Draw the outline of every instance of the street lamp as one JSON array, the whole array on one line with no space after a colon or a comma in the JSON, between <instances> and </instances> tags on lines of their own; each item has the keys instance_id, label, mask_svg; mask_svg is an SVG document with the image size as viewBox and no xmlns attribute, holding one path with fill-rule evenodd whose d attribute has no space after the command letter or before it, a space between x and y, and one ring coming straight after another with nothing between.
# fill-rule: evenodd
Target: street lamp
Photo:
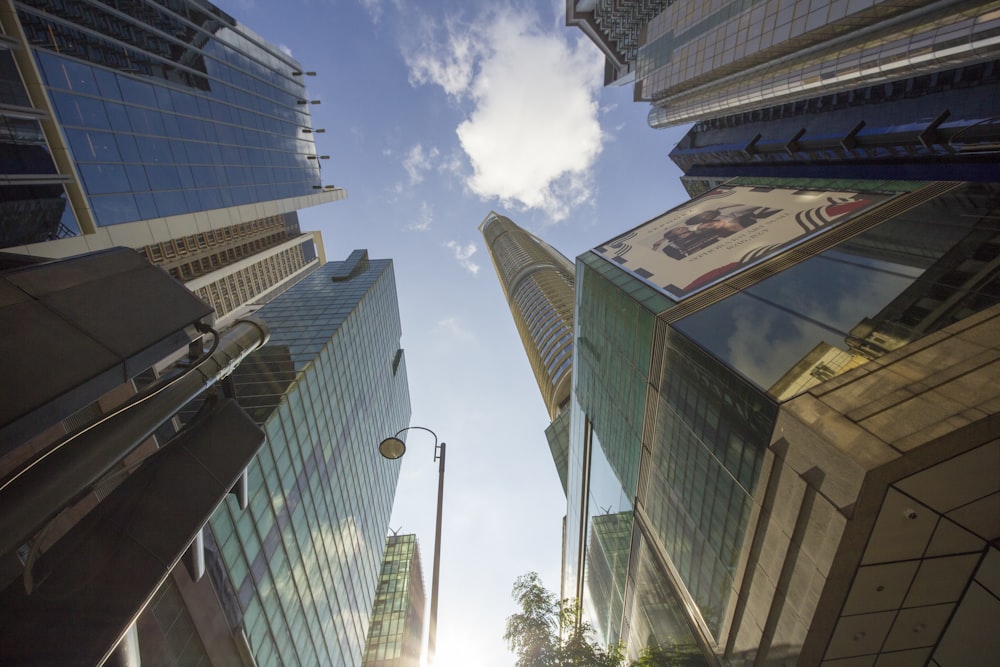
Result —
<instances>
[{"instance_id":1,"label":"street lamp","mask_svg":"<svg viewBox=\"0 0 1000 667\"><path fill-rule=\"evenodd\" d=\"M439 474L434 553L432 576L430 614L428 636L428 664L433 664L436 645L436 636L441 539L441 533L446 443L442 442L438 443L437 435L430 429L419 426L411 426L402 429L393 436L385 439L379 444L379 452L385 458L394 460L402 457L406 450L406 445L398 436L408 430L415 429L423 430L433 434L435 441L434 461L439 461Z\"/></svg>"}]
</instances>

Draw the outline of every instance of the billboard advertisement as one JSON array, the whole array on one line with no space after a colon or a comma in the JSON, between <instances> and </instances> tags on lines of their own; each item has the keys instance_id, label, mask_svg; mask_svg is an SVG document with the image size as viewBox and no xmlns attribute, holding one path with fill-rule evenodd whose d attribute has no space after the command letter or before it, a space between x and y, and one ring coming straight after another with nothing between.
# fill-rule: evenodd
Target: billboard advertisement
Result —
<instances>
[{"instance_id":1,"label":"billboard advertisement","mask_svg":"<svg viewBox=\"0 0 1000 667\"><path fill-rule=\"evenodd\" d=\"M892 195L880 194L735 185L721 186L594 249L597 253L664 291L671 298L679 301L738 273L849 219L889 199Z\"/></svg>"}]
</instances>

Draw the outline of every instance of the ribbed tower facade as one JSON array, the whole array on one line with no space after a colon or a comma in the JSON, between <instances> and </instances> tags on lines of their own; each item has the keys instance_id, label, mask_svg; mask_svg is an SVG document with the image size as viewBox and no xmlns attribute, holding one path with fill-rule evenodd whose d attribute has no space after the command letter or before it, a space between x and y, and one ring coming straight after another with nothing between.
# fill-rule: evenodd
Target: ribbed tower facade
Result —
<instances>
[{"instance_id":1,"label":"ribbed tower facade","mask_svg":"<svg viewBox=\"0 0 1000 667\"><path fill-rule=\"evenodd\" d=\"M551 419L556 420L570 396L573 349L573 318L575 283L575 266L559 252L534 235L518 226L508 218L491 211L479 227L485 241Z\"/></svg>"}]
</instances>

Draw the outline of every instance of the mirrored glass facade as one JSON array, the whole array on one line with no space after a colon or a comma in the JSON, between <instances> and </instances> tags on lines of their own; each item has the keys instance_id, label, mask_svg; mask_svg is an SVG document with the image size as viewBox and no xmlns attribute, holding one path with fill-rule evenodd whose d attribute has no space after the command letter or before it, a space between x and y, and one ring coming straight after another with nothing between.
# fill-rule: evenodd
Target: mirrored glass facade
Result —
<instances>
[{"instance_id":1,"label":"mirrored glass facade","mask_svg":"<svg viewBox=\"0 0 1000 667\"><path fill-rule=\"evenodd\" d=\"M214 578L222 599L230 598L229 621L245 633L258 665L358 665L361 661L378 580L399 465L378 455L377 442L408 424L410 411L405 366L399 355L400 326L393 271L390 260L369 260L365 251L355 251L345 262L328 262L256 313L271 327L270 344L244 362L235 376L237 399L264 428L268 440L249 469L250 508L241 511L232 498L219 508L210 523L222 575Z\"/></svg>"},{"instance_id":2,"label":"mirrored glass facade","mask_svg":"<svg viewBox=\"0 0 1000 667\"><path fill-rule=\"evenodd\" d=\"M773 556L750 548L763 497L780 505L763 486L782 404L812 387L871 362L1000 304L1000 190L992 183L896 183L868 182L869 191L891 196L838 230L826 231L750 270L676 303L636 276L592 252L578 257L577 340L568 479L569 499L564 577L575 584L585 611L605 641L626 640L630 657L649 647L670 647L687 660L697 648L735 661L732 651L755 602L740 598L753 569ZM865 191L863 182L813 181L807 187ZM766 187L783 187L804 194L807 182L767 178ZM776 636L773 658L794 658L795 647ZM766 182L740 178L731 184L763 188ZM808 595L796 588L795 605ZM758 571L753 586L765 586ZM619 528L630 525L629 540ZM795 621L808 629L810 619Z\"/></svg>"},{"instance_id":3,"label":"mirrored glass facade","mask_svg":"<svg viewBox=\"0 0 1000 667\"><path fill-rule=\"evenodd\" d=\"M29 44L52 109L70 153L96 224L102 226L311 194L320 182L318 161L311 133L307 98L300 65L213 5L185 0L117 0L107 3L85 0L26 0L14 3L18 21Z\"/></svg>"},{"instance_id":4,"label":"mirrored glass facade","mask_svg":"<svg viewBox=\"0 0 1000 667\"><path fill-rule=\"evenodd\" d=\"M415 535L390 535L386 541L386 549L379 580L362 667L419 667L422 648L425 600L419 547Z\"/></svg>"},{"instance_id":5,"label":"mirrored glass facade","mask_svg":"<svg viewBox=\"0 0 1000 667\"><path fill-rule=\"evenodd\" d=\"M563 596L580 599L585 616L604 643L627 642L631 659L635 660L644 646L695 646L695 641L686 621L677 623L679 604L672 596L666 610L662 566L650 560L640 561L638 548L643 532L637 523L634 504L641 486L639 462L643 455L642 437L647 389L657 313L674 302L591 253L578 257L577 272L576 350L570 436L567 519ZM636 581L646 581L653 575L661 581L660 595L645 586L637 597Z\"/></svg>"},{"instance_id":6,"label":"mirrored glass facade","mask_svg":"<svg viewBox=\"0 0 1000 667\"><path fill-rule=\"evenodd\" d=\"M868 361L986 308L1000 299L996 261L1000 247L1000 229L996 218L1000 201L997 185L969 183L931 200L803 262L675 323L675 327L762 390L770 390L820 345L825 350L835 349ZM808 370L819 382L828 371L818 367ZM752 329L756 336L742 335Z\"/></svg>"},{"instance_id":7,"label":"mirrored glass facade","mask_svg":"<svg viewBox=\"0 0 1000 667\"><path fill-rule=\"evenodd\" d=\"M996 150L997 127L995 123L997 87L1000 83L1000 62L992 60L926 74L920 74L840 92L817 91L816 97L757 108L696 122L669 154L688 178L727 180L735 176L756 176L884 179L888 173L897 179L995 182L1000 180Z\"/></svg>"},{"instance_id":8,"label":"mirrored glass facade","mask_svg":"<svg viewBox=\"0 0 1000 667\"><path fill-rule=\"evenodd\" d=\"M0 188L0 247L42 242L80 234L79 226L68 201L64 183L68 178L59 174L42 130L38 113L33 107L10 49L0 47L0 98L2 105L0 112L0 173L6 177Z\"/></svg>"}]
</instances>

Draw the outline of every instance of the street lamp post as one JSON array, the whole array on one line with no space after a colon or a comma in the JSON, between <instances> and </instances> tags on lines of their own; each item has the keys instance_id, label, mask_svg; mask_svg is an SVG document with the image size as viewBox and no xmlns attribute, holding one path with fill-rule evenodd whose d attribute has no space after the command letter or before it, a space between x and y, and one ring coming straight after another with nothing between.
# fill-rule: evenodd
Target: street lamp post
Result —
<instances>
[{"instance_id":1,"label":"street lamp post","mask_svg":"<svg viewBox=\"0 0 1000 667\"><path fill-rule=\"evenodd\" d=\"M432 665L435 657L438 599L442 517L446 443L442 442L438 443L437 435L430 429L419 426L412 426L401 429L394 436L384 439L379 446L379 451L382 456L388 459L398 459L404 455L406 448L405 443L398 436L408 430L415 429L423 430L433 434L435 441L434 461L439 461L439 475L437 501L435 539L431 591L430 614L428 634L428 664Z\"/></svg>"}]
</instances>

